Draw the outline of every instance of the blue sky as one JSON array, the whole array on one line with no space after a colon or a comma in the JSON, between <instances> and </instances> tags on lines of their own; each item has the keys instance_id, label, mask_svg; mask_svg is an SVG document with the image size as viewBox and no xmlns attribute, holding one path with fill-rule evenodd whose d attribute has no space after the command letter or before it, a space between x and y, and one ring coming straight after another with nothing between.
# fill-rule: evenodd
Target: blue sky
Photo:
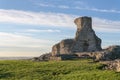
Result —
<instances>
[{"instance_id":1,"label":"blue sky","mask_svg":"<svg viewBox=\"0 0 120 80\"><path fill-rule=\"evenodd\" d=\"M52 51L51 50L51 46L65 38L73 38L75 37L76 27L74 23L73 22L75 18L82 16L88 16L92 17L93 23L93 28L98 36L102 39L102 46L103 48L110 45L120 45L120 0L0 0L0 51L0 56L38 56L44 53Z\"/></svg>"}]
</instances>

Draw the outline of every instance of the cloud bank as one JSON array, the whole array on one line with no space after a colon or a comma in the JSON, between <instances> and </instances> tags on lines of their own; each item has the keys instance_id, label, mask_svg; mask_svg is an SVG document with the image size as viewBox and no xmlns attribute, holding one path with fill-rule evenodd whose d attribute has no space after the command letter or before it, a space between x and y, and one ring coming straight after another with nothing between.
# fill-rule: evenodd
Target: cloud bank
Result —
<instances>
[{"instance_id":1,"label":"cloud bank","mask_svg":"<svg viewBox=\"0 0 120 80\"><path fill-rule=\"evenodd\" d=\"M25 24L38 25L53 26L59 26L63 27L61 26L69 27L73 26L73 23L70 22L73 22L74 17L75 16L71 15L56 13L52 13L38 12L21 11L17 10L8 10L0 9L0 22L7 22Z\"/></svg>"},{"instance_id":2,"label":"cloud bank","mask_svg":"<svg viewBox=\"0 0 120 80\"><path fill-rule=\"evenodd\" d=\"M55 43L54 41L48 40L38 39L31 37L21 35L10 33L4 32L0 32L0 43L1 41L0 46L0 56L38 56L42 54L50 51L51 49L51 45Z\"/></svg>"},{"instance_id":3,"label":"cloud bank","mask_svg":"<svg viewBox=\"0 0 120 80\"><path fill-rule=\"evenodd\" d=\"M35 48L33 47L37 48L37 47L42 48L46 48L49 46L47 45L54 42L49 40L38 39L31 37L24 36L20 35L16 34L18 35L12 33L2 32L0 32L0 43L1 41L0 46L13 47L26 47Z\"/></svg>"},{"instance_id":4,"label":"cloud bank","mask_svg":"<svg viewBox=\"0 0 120 80\"><path fill-rule=\"evenodd\" d=\"M67 27L74 28L75 24L73 22L76 17L78 17L78 15L73 15L58 13L54 13L38 12L23 11L15 10L10 10L0 9L0 22L6 22L13 23L22 24L37 25L47 26L58 27ZM103 19L96 17L91 18L93 19L93 28L100 31L104 31L107 30L107 32L112 31L112 32L115 31L120 31L120 21L115 21L104 19ZM35 32L61 32L58 30L28 30L32 32L32 31Z\"/></svg>"}]
</instances>

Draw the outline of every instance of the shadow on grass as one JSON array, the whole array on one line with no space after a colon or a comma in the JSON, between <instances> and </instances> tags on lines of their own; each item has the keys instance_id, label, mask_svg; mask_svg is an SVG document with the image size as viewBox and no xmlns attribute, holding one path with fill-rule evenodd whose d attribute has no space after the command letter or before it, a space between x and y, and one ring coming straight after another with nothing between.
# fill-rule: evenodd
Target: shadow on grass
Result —
<instances>
[{"instance_id":1,"label":"shadow on grass","mask_svg":"<svg viewBox=\"0 0 120 80\"><path fill-rule=\"evenodd\" d=\"M62 74L63 75L70 74L71 71L53 71L52 74L54 76Z\"/></svg>"},{"instance_id":2,"label":"shadow on grass","mask_svg":"<svg viewBox=\"0 0 120 80\"><path fill-rule=\"evenodd\" d=\"M66 71L68 70L64 71L66 70L61 70L57 69L59 70L36 70L35 72L39 73L40 74L45 74L43 75L47 74L46 75L48 74L54 76L62 74L64 75L67 74L68 74L72 71Z\"/></svg>"},{"instance_id":3,"label":"shadow on grass","mask_svg":"<svg viewBox=\"0 0 120 80\"><path fill-rule=\"evenodd\" d=\"M13 75L11 73L8 72L0 74L0 79L12 77Z\"/></svg>"},{"instance_id":4,"label":"shadow on grass","mask_svg":"<svg viewBox=\"0 0 120 80\"><path fill-rule=\"evenodd\" d=\"M4 64L0 63L0 66L9 66L9 64Z\"/></svg>"},{"instance_id":5,"label":"shadow on grass","mask_svg":"<svg viewBox=\"0 0 120 80\"><path fill-rule=\"evenodd\" d=\"M100 70L105 70L106 65L105 64L101 64L99 67L96 68Z\"/></svg>"}]
</instances>

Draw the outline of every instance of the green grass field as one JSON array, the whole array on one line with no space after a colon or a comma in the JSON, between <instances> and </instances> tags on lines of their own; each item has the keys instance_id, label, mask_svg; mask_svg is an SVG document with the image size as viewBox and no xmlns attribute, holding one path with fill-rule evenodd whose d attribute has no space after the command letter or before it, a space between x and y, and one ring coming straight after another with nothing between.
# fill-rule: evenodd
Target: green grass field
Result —
<instances>
[{"instance_id":1,"label":"green grass field","mask_svg":"<svg viewBox=\"0 0 120 80\"><path fill-rule=\"evenodd\" d=\"M83 59L81 60L77 60L61 61L57 61L41 62L36 62L25 60L8 60L0 61L0 80L120 80L120 73L117 73L113 71L103 70L100 69L101 64L97 63L93 63L92 60L88 59Z\"/></svg>"}]
</instances>

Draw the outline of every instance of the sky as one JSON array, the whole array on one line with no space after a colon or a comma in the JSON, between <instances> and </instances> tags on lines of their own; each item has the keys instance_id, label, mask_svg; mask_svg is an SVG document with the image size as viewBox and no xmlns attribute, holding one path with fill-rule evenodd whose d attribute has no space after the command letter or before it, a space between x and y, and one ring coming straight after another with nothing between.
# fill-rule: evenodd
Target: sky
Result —
<instances>
[{"instance_id":1,"label":"sky","mask_svg":"<svg viewBox=\"0 0 120 80\"><path fill-rule=\"evenodd\" d=\"M76 26L74 23L74 19L78 17L85 16L93 17L92 18L92 22L93 26L92 26L96 33L98 37L102 39L102 47L104 48L111 45L120 45L120 0L0 0L0 57L13 57L18 56L22 57L23 56L25 57L30 56L28 57L35 56L40 56L40 55L51 51L52 46L62 40L68 38L75 38Z\"/></svg>"}]
</instances>

